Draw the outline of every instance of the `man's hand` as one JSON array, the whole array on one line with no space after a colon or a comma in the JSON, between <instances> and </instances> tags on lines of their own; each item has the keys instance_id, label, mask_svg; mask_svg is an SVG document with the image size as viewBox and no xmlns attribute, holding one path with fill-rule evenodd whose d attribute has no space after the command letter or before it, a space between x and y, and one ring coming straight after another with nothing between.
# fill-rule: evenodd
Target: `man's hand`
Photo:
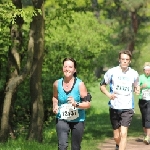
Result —
<instances>
[{"instance_id":1,"label":"man's hand","mask_svg":"<svg viewBox=\"0 0 150 150\"><path fill-rule=\"evenodd\" d=\"M145 83L143 84L142 84L141 88L146 88L147 86L147 84Z\"/></svg>"},{"instance_id":2,"label":"man's hand","mask_svg":"<svg viewBox=\"0 0 150 150\"><path fill-rule=\"evenodd\" d=\"M140 86L138 86L134 88L134 91L136 95L139 95L140 93Z\"/></svg>"},{"instance_id":3,"label":"man's hand","mask_svg":"<svg viewBox=\"0 0 150 150\"><path fill-rule=\"evenodd\" d=\"M116 97L117 96L113 93L109 93L109 95L106 95L112 100L114 100Z\"/></svg>"}]
</instances>

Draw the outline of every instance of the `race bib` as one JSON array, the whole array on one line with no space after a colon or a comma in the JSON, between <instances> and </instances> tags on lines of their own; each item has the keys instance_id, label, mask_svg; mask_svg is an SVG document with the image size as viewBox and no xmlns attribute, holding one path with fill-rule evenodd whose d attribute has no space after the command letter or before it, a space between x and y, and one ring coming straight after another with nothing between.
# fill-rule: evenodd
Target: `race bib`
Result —
<instances>
[{"instance_id":1,"label":"race bib","mask_svg":"<svg viewBox=\"0 0 150 150\"><path fill-rule=\"evenodd\" d=\"M64 119L70 121L68 120L73 120L77 118L78 117L79 117L78 109L75 107L71 105L73 104L62 104L60 107L60 111L61 119Z\"/></svg>"},{"instance_id":2,"label":"race bib","mask_svg":"<svg viewBox=\"0 0 150 150\"><path fill-rule=\"evenodd\" d=\"M142 90L142 99L146 100L150 100L150 89L144 89L146 90Z\"/></svg>"},{"instance_id":3,"label":"race bib","mask_svg":"<svg viewBox=\"0 0 150 150\"><path fill-rule=\"evenodd\" d=\"M120 95L129 95L131 93L132 89L132 85L124 82L119 81L121 82L116 82L116 84L114 84L114 93Z\"/></svg>"}]
</instances>

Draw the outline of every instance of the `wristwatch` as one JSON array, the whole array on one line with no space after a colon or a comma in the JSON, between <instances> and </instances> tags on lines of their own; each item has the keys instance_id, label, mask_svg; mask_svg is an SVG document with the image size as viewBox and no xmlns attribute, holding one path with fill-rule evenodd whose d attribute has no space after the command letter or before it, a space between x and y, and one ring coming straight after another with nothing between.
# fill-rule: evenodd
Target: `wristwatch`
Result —
<instances>
[{"instance_id":1,"label":"wristwatch","mask_svg":"<svg viewBox=\"0 0 150 150\"><path fill-rule=\"evenodd\" d=\"M79 102L77 102L76 105L76 107L79 107Z\"/></svg>"}]
</instances>

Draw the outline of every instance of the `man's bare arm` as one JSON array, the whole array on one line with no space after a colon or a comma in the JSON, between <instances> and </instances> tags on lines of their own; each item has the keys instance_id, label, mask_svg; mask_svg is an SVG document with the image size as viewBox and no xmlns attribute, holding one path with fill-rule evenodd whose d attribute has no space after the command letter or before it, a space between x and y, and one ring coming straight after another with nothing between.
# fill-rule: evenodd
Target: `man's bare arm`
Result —
<instances>
[{"instance_id":1,"label":"man's bare arm","mask_svg":"<svg viewBox=\"0 0 150 150\"><path fill-rule=\"evenodd\" d=\"M116 98L115 94L113 92L112 94L108 91L106 87L108 86L105 84L104 84L100 86L100 91L106 95L109 99L114 100L112 99Z\"/></svg>"}]
</instances>

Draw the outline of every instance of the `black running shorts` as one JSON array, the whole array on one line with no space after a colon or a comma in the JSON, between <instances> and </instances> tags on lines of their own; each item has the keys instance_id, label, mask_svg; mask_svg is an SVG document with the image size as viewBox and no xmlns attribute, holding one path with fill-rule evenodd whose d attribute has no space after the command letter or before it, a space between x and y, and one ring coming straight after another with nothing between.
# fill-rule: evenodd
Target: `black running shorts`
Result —
<instances>
[{"instance_id":1,"label":"black running shorts","mask_svg":"<svg viewBox=\"0 0 150 150\"><path fill-rule=\"evenodd\" d=\"M112 126L113 129L116 130L114 129L118 129L121 127L119 126L129 127L132 120L133 114L134 114L134 110L132 109L120 109L122 110L118 109L114 109L110 108L109 110L110 114L110 119Z\"/></svg>"},{"instance_id":2,"label":"black running shorts","mask_svg":"<svg viewBox=\"0 0 150 150\"><path fill-rule=\"evenodd\" d=\"M146 128L150 128L150 101L148 101L140 99L139 102L139 107L141 112L142 118L142 126Z\"/></svg>"}]
</instances>

